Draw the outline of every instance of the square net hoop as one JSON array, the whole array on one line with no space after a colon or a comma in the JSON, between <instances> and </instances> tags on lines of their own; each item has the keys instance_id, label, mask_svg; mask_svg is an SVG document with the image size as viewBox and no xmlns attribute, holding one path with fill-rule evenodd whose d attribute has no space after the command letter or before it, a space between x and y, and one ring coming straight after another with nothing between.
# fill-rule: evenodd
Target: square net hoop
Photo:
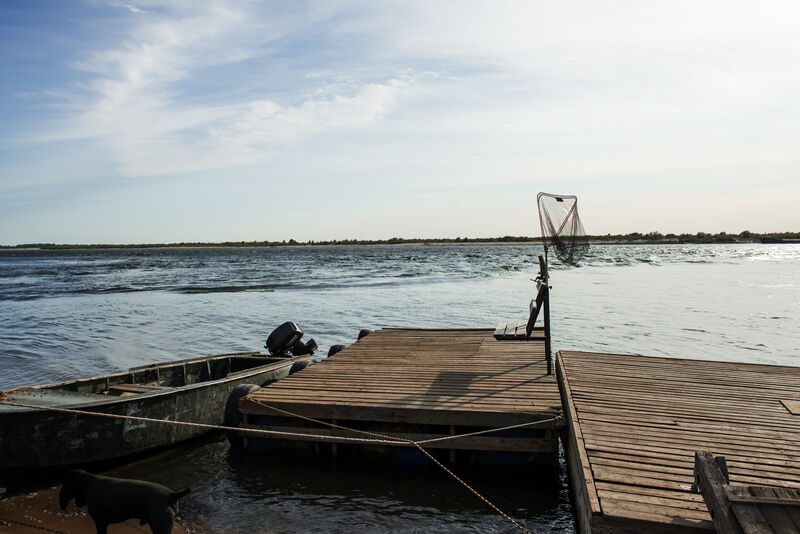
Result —
<instances>
[{"instance_id":1,"label":"square net hoop","mask_svg":"<svg viewBox=\"0 0 800 534\"><path fill-rule=\"evenodd\" d=\"M576 265L588 251L589 243L585 231L578 214L577 203L577 197L573 195L557 195L545 193L538 193L537 200L541 230L545 246L553 249L557 257L561 262L572 265Z\"/></svg>"}]
</instances>

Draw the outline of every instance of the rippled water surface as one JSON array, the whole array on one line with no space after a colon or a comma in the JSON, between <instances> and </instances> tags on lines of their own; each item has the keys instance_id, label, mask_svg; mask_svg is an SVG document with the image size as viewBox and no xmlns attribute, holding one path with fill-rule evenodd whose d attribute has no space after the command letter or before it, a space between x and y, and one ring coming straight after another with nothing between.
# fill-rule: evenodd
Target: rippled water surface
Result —
<instances>
[{"instance_id":1,"label":"rippled water surface","mask_svg":"<svg viewBox=\"0 0 800 534\"><path fill-rule=\"evenodd\" d=\"M499 321L524 319L541 248L529 246L443 246L59 251L0 251L0 389L107 373L142 364L229 351L260 349L271 329L286 320L296 321L320 344L322 356L332 344L353 342L360 328L493 326ZM554 349L574 349L792 365L800 365L800 245L737 244L733 245L606 245L593 247L580 268L551 264ZM208 528L220 532L301 531L402 530L413 531L515 531L454 483L428 471L405 473L366 472L265 460L249 460L244 467L229 459L225 442L210 440L159 460L153 474L176 486L189 481L197 490L187 499L187 512ZM481 487L528 526L544 532L572 532L570 509L563 480L547 481L545 491L532 490L537 481L481 479Z\"/></svg>"}]
</instances>

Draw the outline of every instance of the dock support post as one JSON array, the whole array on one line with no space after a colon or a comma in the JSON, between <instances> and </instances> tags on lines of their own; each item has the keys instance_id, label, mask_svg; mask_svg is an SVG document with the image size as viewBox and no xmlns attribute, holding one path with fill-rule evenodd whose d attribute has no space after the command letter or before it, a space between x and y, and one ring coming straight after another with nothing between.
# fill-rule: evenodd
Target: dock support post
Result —
<instances>
[{"instance_id":1,"label":"dock support post","mask_svg":"<svg viewBox=\"0 0 800 534\"><path fill-rule=\"evenodd\" d=\"M450 450L449 448L449 459L451 466L454 466L456 461L456 453L455 449L451 448ZM455 435L455 428L454 424L449 426L450 435Z\"/></svg>"},{"instance_id":2,"label":"dock support post","mask_svg":"<svg viewBox=\"0 0 800 534\"><path fill-rule=\"evenodd\" d=\"M337 455L338 451L337 447L337 443L334 441L335 442L331 442L331 458L334 463L337 459ZM331 419L333 420L331 421L333 425L337 425L339 420L335 419Z\"/></svg>"},{"instance_id":3,"label":"dock support post","mask_svg":"<svg viewBox=\"0 0 800 534\"><path fill-rule=\"evenodd\" d=\"M544 318L545 340L545 353L547 365L547 373L548 375L552 374L552 359L551 344L550 321L549 298L549 287L545 289L546 293L544 303Z\"/></svg>"}]
</instances>

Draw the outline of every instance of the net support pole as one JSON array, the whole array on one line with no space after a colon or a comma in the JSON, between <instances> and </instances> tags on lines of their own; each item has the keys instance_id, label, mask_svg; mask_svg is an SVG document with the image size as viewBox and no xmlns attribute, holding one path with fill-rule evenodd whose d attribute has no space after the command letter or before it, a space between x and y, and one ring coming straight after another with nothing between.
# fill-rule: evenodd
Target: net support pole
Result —
<instances>
[{"instance_id":1,"label":"net support pole","mask_svg":"<svg viewBox=\"0 0 800 534\"><path fill-rule=\"evenodd\" d=\"M548 375L552 374L552 363L551 340L550 323L549 286L546 286L543 310L544 316L545 344L545 348L547 368L547 373Z\"/></svg>"},{"instance_id":2,"label":"net support pole","mask_svg":"<svg viewBox=\"0 0 800 534\"><path fill-rule=\"evenodd\" d=\"M544 331L545 339L545 355L548 375L552 374L552 361L551 338L550 322L549 285L549 274L547 269L546 252L547 248L545 245L545 257L539 256L540 268L540 274L543 280L544 287L543 312Z\"/></svg>"},{"instance_id":3,"label":"net support pole","mask_svg":"<svg viewBox=\"0 0 800 534\"><path fill-rule=\"evenodd\" d=\"M547 274L546 270L548 266L548 247L545 239L543 235L542 240L544 251L544 266L545 272L542 273L543 276L545 276L545 282L547 282L547 278L548 274Z\"/></svg>"}]
</instances>

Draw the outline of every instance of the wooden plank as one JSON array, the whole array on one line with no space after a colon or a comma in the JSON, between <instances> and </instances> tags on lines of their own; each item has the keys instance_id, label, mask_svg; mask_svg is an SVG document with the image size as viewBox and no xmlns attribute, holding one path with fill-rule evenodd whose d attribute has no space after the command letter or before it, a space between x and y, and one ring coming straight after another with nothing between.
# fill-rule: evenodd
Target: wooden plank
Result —
<instances>
[{"instance_id":1,"label":"wooden plank","mask_svg":"<svg viewBox=\"0 0 800 534\"><path fill-rule=\"evenodd\" d=\"M732 506L732 509L741 527L746 534L773 534L773 531L768 521L761 512L758 505L740 503ZM728 486L725 490L726 494L731 496L744 495L750 496L748 488L740 486Z\"/></svg>"},{"instance_id":2,"label":"wooden plank","mask_svg":"<svg viewBox=\"0 0 800 534\"><path fill-rule=\"evenodd\" d=\"M524 338L526 330L526 323L521 322L517 322L515 326L515 330L514 335L515 338Z\"/></svg>"},{"instance_id":3,"label":"wooden plank","mask_svg":"<svg viewBox=\"0 0 800 534\"><path fill-rule=\"evenodd\" d=\"M584 533L592 533L592 524L597 516L602 514L600 503L591 469L583 442L583 438L575 407L572 401L568 378L559 354L556 356L556 375L559 383L565 418L567 422L567 456L568 468L573 485L577 510L576 517L580 531Z\"/></svg>"},{"instance_id":4,"label":"wooden plank","mask_svg":"<svg viewBox=\"0 0 800 534\"><path fill-rule=\"evenodd\" d=\"M545 282L540 285L535 298L531 300L529 307L529 317L526 323L525 334L528 338L532 332L539 313L542 309L548 296L548 288Z\"/></svg>"},{"instance_id":5,"label":"wooden plank","mask_svg":"<svg viewBox=\"0 0 800 534\"><path fill-rule=\"evenodd\" d=\"M560 413L560 406L548 404L539 407L521 405L512 401L506 402L495 401L491 402L482 402L469 399L439 400L435 402L419 398L409 399L405 398L389 399L381 396L351 400L346 398L316 395L311 402L310 396L303 395L275 398L265 397L251 394L250 398L254 404L268 404L275 405L279 403L290 404L323 404L345 408L349 407L356 408L362 407L372 409L384 408L405 411L432 410L444 410L456 412L480 412L498 415L515 413L530 420L545 419L541 414ZM252 413L260 413L259 409L253 408ZM246 398L245 403L250 402Z\"/></svg>"},{"instance_id":6,"label":"wooden plank","mask_svg":"<svg viewBox=\"0 0 800 534\"><path fill-rule=\"evenodd\" d=\"M713 534L713 525L710 520L694 519L660 512L651 508L644 508L633 506L625 506L625 503L619 503L609 502L602 516L596 521L597 525L593 532L605 534L609 533L630 534Z\"/></svg>"},{"instance_id":7,"label":"wooden plank","mask_svg":"<svg viewBox=\"0 0 800 534\"><path fill-rule=\"evenodd\" d=\"M797 458L797 448L788 444L774 443L770 446L753 440L737 443L735 434L724 436L704 437L693 432L685 432L683 436L672 437L668 436L662 437L637 434L633 428L629 434L621 433L616 435L602 434L596 432L591 428L587 427L584 432L586 444L612 444L617 443L629 445L640 445L644 447L657 448L666 451L670 451L677 455L687 455L700 448L713 448L719 452L749 454L756 457L765 453L771 457L788 458Z\"/></svg>"},{"instance_id":8,"label":"wooden plank","mask_svg":"<svg viewBox=\"0 0 800 534\"><path fill-rule=\"evenodd\" d=\"M796 499L800 496L800 492L787 488L774 488L775 493L779 498L792 499ZM785 508L791 517L798 531L800 531L800 509L793 506Z\"/></svg>"},{"instance_id":9,"label":"wooden plank","mask_svg":"<svg viewBox=\"0 0 800 534\"><path fill-rule=\"evenodd\" d=\"M670 505L667 501L662 500L656 504L646 502L627 500L623 500L612 498L603 499L604 511L619 514L620 511L624 510L640 512L647 515L668 517L670 521L685 519L700 521L708 521L709 515L706 510L698 510L688 509L679 503L675 506Z\"/></svg>"},{"instance_id":10,"label":"wooden plank","mask_svg":"<svg viewBox=\"0 0 800 534\"><path fill-rule=\"evenodd\" d=\"M629 462L633 465L639 465L642 470L655 470L677 468L688 470L692 469L692 464L689 456L679 457L648 455L646 451L639 451L633 450L630 454L610 453L602 451L596 451L590 450L594 462L601 464L616 461L624 463ZM773 476L780 469L776 469L776 464L773 460L771 465L761 465L763 458L745 458L726 455L729 465L739 473L752 476ZM800 475L800 471L793 469L788 478L793 479ZM788 468L777 465L781 470Z\"/></svg>"},{"instance_id":11,"label":"wooden plank","mask_svg":"<svg viewBox=\"0 0 800 534\"><path fill-rule=\"evenodd\" d=\"M630 486L624 485L615 485L625 488L625 491L611 491L598 489L598 495L602 503L607 499L611 499L619 501L628 501L647 504L692 510L696 512L701 512L696 516L703 519L710 518L705 502L694 502L690 500L682 498L670 498L659 495L654 495L641 491L633 492ZM642 490L648 490L653 488L639 488ZM661 493L671 493L673 492L661 491ZM596 481L597 485L601 484Z\"/></svg>"},{"instance_id":12,"label":"wooden plank","mask_svg":"<svg viewBox=\"0 0 800 534\"><path fill-rule=\"evenodd\" d=\"M646 499L650 496L683 502L685 506L700 510L707 510L703 497L697 493L693 493L688 489L673 489L653 488L634 486L624 483L616 483L595 480L595 484L599 494L611 494L619 496L625 494L629 495L631 499Z\"/></svg>"},{"instance_id":13,"label":"wooden plank","mask_svg":"<svg viewBox=\"0 0 800 534\"><path fill-rule=\"evenodd\" d=\"M772 488L756 486L751 486L748 489L752 497L758 498L762 502L752 502L757 506L775 534L797 534L798 530L790 514L783 507L790 504L785 502L780 505L776 505L770 502L763 502L763 499L770 500L778 498L776 494ZM800 504L800 500L793 504ZM739 506L738 502L733 506Z\"/></svg>"},{"instance_id":14,"label":"wooden plank","mask_svg":"<svg viewBox=\"0 0 800 534\"><path fill-rule=\"evenodd\" d=\"M505 341L510 340L524 340L526 336L525 328L527 323L523 322L508 322L504 323L505 327L503 332L499 334L499 327L495 330L494 337L497 340L501 340Z\"/></svg>"},{"instance_id":15,"label":"wooden plank","mask_svg":"<svg viewBox=\"0 0 800 534\"><path fill-rule=\"evenodd\" d=\"M800 367L788 367L769 364L730 362L690 359L678 359L669 357L646 355L636 355L601 353L574 351L560 351L568 357L569 362L580 362L579 365L590 363L606 365L610 364L623 365L630 368L637 367L650 367L655 366L676 368L675 366L701 367L715 370L758 373L765 373L778 376L792 375L796 377L800 375Z\"/></svg>"},{"instance_id":16,"label":"wooden plank","mask_svg":"<svg viewBox=\"0 0 800 534\"><path fill-rule=\"evenodd\" d=\"M764 403L756 398L748 400L730 398L723 401L715 400L714 395L731 394L722 390L692 399L688 397L682 400L670 399L668 395L670 390L654 386L644 393L639 393L622 388L618 395L614 384L608 383L604 392L595 391L584 392L576 396L591 402L593 398L597 400L603 399L601 405L614 405L624 398L632 410L651 411L660 409L663 414L664 408L671 407L682 409L684 414L699 415L696 411L691 410L693 400L705 399L709 402L708 409L727 417L741 415L741 409L750 406L774 421L778 421L783 425L790 428L800 429L800 422L781 411L775 410L770 411L764 409ZM662 395L660 405L654 402L657 394ZM734 411L738 405L740 412ZM577 388L582 384L576 383ZM776 409L779 404L775 403Z\"/></svg>"},{"instance_id":17,"label":"wooden plank","mask_svg":"<svg viewBox=\"0 0 800 534\"><path fill-rule=\"evenodd\" d=\"M329 391L331 392L342 391L346 393L361 392L413 393L442 395L455 397L496 395L516 396L527 394L536 394L551 393L554 398L558 398L555 383L536 383L502 382L498 383L490 381L459 379L451 381L434 381L397 378L399 380L387 381L380 383L359 381L335 377L304 377L303 380L298 380L289 385L270 388L270 395L280 395L284 393L299 392Z\"/></svg>"},{"instance_id":18,"label":"wooden plank","mask_svg":"<svg viewBox=\"0 0 800 534\"><path fill-rule=\"evenodd\" d=\"M495 427L518 424L555 417L560 414L560 410L542 411L537 412L491 411L456 409L441 410L423 407L410 409L399 406L390 407L380 406L341 405L329 403L316 403L309 400L302 402L277 402L267 399L268 403L272 406L308 417L329 419L426 424L447 424ZM242 398L239 402L239 409L242 414L275 416L275 411Z\"/></svg>"},{"instance_id":19,"label":"wooden plank","mask_svg":"<svg viewBox=\"0 0 800 534\"><path fill-rule=\"evenodd\" d=\"M732 534L742 534L743 531L736 518L725 493L725 487L727 483L726 477L714 460L712 453L705 451L696 451L695 456L694 475L698 487L702 494L710 512L716 531Z\"/></svg>"},{"instance_id":20,"label":"wooden plank","mask_svg":"<svg viewBox=\"0 0 800 534\"><path fill-rule=\"evenodd\" d=\"M789 400L783 399L779 402L793 415L800 415L800 400Z\"/></svg>"},{"instance_id":21,"label":"wooden plank","mask_svg":"<svg viewBox=\"0 0 800 534\"><path fill-rule=\"evenodd\" d=\"M610 378L620 378L613 373L615 369L624 368L632 376L644 379L648 377L653 380L652 370L657 370L664 373L664 379L675 382L696 383L697 387L702 388L708 386L725 386L730 382L729 375L734 374L753 380L760 380L755 383L730 383L741 390L763 390L777 387L790 392L797 392L797 385L792 382L792 378L797 378L800 373L796 373L796 368L789 369L786 374L776 374L774 370L761 368L757 369L745 369L723 364L717 368L710 366L698 366L696 361L688 360L673 360L671 365L663 361L658 361L654 363L628 365L619 360L604 361L601 365L598 361L579 358L570 361L569 365L576 365L586 372L582 375L608 376ZM702 382L695 380L699 376L709 379ZM788 397L785 399L796 400L796 397ZM724 379L724 374L728 374L728 379ZM691 393L688 391L679 393Z\"/></svg>"},{"instance_id":22,"label":"wooden plank","mask_svg":"<svg viewBox=\"0 0 800 534\"><path fill-rule=\"evenodd\" d=\"M635 426L635 432L643 438L651 437L655 438L670 439L681 441L688 436L697 439L710 439L714 440L736 438L742 443L753 443L762 444L766 441L772 441L782 445L776 448L784 449L783 443L793 447L795 443L800 444L800 433L787 430L782 432L769 429L759 428L753 425L740 425L718 424L711 425L705 422L701 424L683 423L670 419L671 423L666 423L654 420L637 420L618 415L600 416L590 412L588 416L584 415L585 420L599 423L595 425L589 425L591 433L599 437L624 436L631 433Z\"/></svg>"}]
</instances>

